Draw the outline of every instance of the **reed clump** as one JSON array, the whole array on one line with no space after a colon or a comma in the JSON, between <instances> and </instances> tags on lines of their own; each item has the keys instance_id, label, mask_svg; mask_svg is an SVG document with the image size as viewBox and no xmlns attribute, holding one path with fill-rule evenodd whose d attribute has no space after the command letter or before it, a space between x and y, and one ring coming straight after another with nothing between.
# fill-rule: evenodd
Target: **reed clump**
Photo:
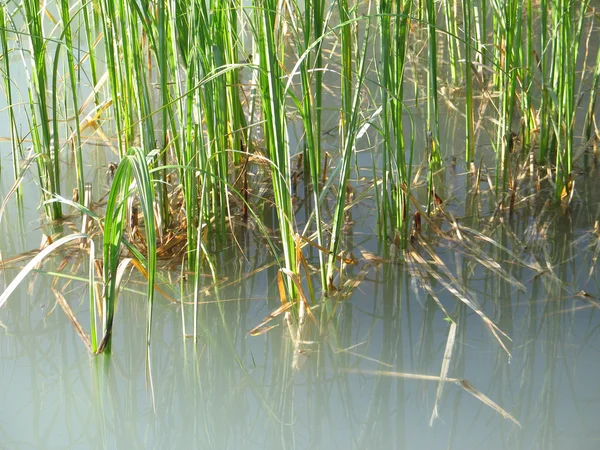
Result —
<instances>
[{"instance_id":1,"label":"reed clump","mask_svg":"<svg viewBox=\"0 0 600 450\"><path fill-rule=\"evenodd\" d=\"M40 2L21 0L0 5L2 74L4 80L15 186L11 192L18 198L24 170L24 144L31 145L45 214L49 222L62 219L64 204L95 221L104 252L94 265L101 289L90 289L90 307L102 321L103 337L91 339L93 352L107 348L125 250L148 280L148 337L158 257L175 261L196 276L207 269L216 280L214 254L227 245L239 245L240 230L256 229L282 268L282 301L316 302L320 295L334 295L339 291L347 258L344 243L354 206L367 199L376 215L376 228L384 257L415 260L411 246L423 228L436 229L436 215L453 224L443 210L448 194L445 173L456 169L457 157L469 172L465 210L476 208L486 183L489 215L514 210L527 195L550 196L567 211L576 194L576 171L597 163L594 117L600 69L598 16L588 1L463 0L439 9L434 1L297 1L254 0L250 5L237 0L129 2L122 0ZM67 200L62 192L84 192L95 158L91 142L102 144L114 165L106 204L93 210L81 194ZM461 119L459 147L447 144L442 120L453 113ZM303 253L307 248L316 255L317 267L313 270ZM317 274L321 292L312 287L311 277ZM487 169L482 160L493 158L494 169ZM93 241L89 230L77 238ZM311 285L305 297L302 283Z\"/></svg>"}]
</instances>

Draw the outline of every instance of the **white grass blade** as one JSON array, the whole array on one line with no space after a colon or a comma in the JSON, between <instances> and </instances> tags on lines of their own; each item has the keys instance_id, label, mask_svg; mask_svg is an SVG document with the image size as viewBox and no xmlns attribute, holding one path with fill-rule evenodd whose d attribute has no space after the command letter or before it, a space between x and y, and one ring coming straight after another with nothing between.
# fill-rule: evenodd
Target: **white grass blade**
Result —
<instances>
[{"instance_id":1,"label":"white grass blade","mask_svg":"<svg viewBox=\"0 0 600 450\"><path fill-rule=\"evenodd\" d=\"M56 241L41 251L30 261L24 267L15 278L7 287L0 297L0 307L2 307L8 298L17 288L27 275L40 263L48 256L60 247L72 241L90 237L86 234L78 234L66 236Z\"/></svg>"}]
</instances>

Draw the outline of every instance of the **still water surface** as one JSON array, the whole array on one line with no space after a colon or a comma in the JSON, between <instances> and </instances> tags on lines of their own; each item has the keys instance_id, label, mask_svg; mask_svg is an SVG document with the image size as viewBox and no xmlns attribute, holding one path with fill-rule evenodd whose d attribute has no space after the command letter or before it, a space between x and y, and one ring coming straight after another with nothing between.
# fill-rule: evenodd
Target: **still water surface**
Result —
<instances>
[{"instance_id":1,"label":"still water surface","mask_svg":"<svg viewBox=\"0 0 600 450\"><path fill-rule=\"evenodd\" d=\"M458 324L448 377L466 380L520 423L520 428L456 384L446 382L438 408L439 417L430 424L438 382L397 376L403 374L439 376L450 327L431 296L422 289L407 265L360 261L348 269L348 277L363 280L349 294L325 301L315 312L320 330L308 320L299 340L281 316L272 322L278 327L253 338L247 333L278 306L275 269L270 266L250 277L244 275L270 262L263 248L253 245L248 261L225 252L221 257L229 279L241 281L203 295L197 344L182 335L181 306L157 297L151 352L152 389L148 383L145 367L145 303L143 283L133 277L118 301L113 356L90 356L50 291L53 277L40 273L31 276L0 312L0 447L8 449L113 448L320 449L483 449L595 449L600 447L600 392L599 279L593 256L599 242L586 215L598 205L576 209L569 218L549 214L545 239L534 234L530 216L520 217L492 236L519 255L520 264L503 251L487 247L490 256L501 262L506 271L524 284L524 291L497 273L474 263L452 243L439 242L436 251L464 289L477 299L482 309L513 341L505 341L512 358L501 348L479 316L456 300L440 283L430 283L434 293ZM2 249L13 254L40 241L35 207L21 217L29 232L17 240L14 208L2 223ZM62 280L58 283L85 328L87 313L85 283ZM365 227L352 236L355 255L378 249ZM184 306L186 333L192 334L192 306ZM14 269L1 272L3 287L14 277ZM44 265L44 270L56 270L60 257ZM594 297L576 296L583 289Z\"/></svg>"}]
</instances>

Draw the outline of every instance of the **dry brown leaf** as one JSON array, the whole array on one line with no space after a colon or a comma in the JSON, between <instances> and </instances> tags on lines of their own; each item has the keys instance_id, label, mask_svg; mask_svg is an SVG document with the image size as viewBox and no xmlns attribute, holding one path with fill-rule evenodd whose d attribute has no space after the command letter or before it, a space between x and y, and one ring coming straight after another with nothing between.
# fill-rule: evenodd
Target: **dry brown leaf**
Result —
<instances>
[{"instance_id":1,"label":"dry brown leaf","mask_svg":"<svg viewBox=\"0 0 600 450\"><path fill-rule=\"evenodd\" d=\"M58 303L61 307L65 313L72 324L76 332L80 337L86 347L90 353L93 353L91 343L89 338L77 320L72 310L64 297L61 292L54 288L51 289L56 298Z\"/></svg>"},{"instance_id":2,"label":"dry brown leaf","mask_svg":"<svg viewBox=\"0 0 600 450\"><path fill-rule=\"evenodd\" d=\"M274 326L266 327L264 326L276 317L285 312L292 307L292 302L287 302L272 312L258 325L247 333L252 336L257 336L266 332L275 327Z\"/></svg>"}]
</instances>

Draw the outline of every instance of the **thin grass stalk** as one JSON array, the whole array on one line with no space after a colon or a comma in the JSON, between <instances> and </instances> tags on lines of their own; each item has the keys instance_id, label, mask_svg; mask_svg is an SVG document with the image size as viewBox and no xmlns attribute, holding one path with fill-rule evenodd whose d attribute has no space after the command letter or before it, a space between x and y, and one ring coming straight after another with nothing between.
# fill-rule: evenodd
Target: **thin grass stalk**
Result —
<instances>
[{"instance_id":1,"label":"thin grass stalk","mask_svg":"<svg viewBox=\"0 0 600 450\"><path fill-rule=\"evenodd\" d=\"M502 2L496 1L492 3L495 11L496 25L498 33L498 42L502 49L497 74L498 84L500 91L500 116L498 122L496 137L496 176L495 183L496 189L506 193L508 185L508 157L513 145L512 125L516 95L516 85L518 69L520 67L519 50L521 43L521 19L522 15L521 2L517 0L507 0Z\"/></svg>"},{"instance_id":2,"label":"thin grass stalk","mask_svg":"<svg viewBox=\"0 0 600 450\"><path fill-rule=\"evenodd\" d=\"M558 70L558 86L556 93L558 98L557 119L558 130L557 135L555 197L558 201L563 197L568 198L572 188L571 177L574 145L573 141L576 115L576 95L575 86L576 82L577 60L580 40L583 28L583 18L590 0L585 0L581 2L579 11L577 11L573 2L566 0L558 0L558 8L553 10L562 12L558 27L559 38L557 43L558 58L560 70Z\"/></svg>"},{"instance_id":3,"label":"thin grass stalk","mask_svg":"<svg viewBox=\"0 0 600 450\"><path fill-rule=\"evenodd\" d=\"M433 174L438 170L442 162L440 146L437 80L437 40L435 0L425 0L428 37L428 67L427 90L427 116L428 150L428 212L434 203L433 194L435 190Z\"/></svg>"},{"instance_id":4,"label":"thin grass stalk","mask_svg":"<svg viewBox=\"0 0 600 450\"><path fill-rule=\"evenodd\" d=\"M384 144L384 149L382 157L382 198L379 220L382 238L387 237L388 219L392 230L402 233L407 213L402 206L403 192L399 187L406 183L403 126L402 122L404 73L408 34L408 17L412 2L393 2L384 0L379 2L379 22L381 45L381 84L382 122L381 126Z\"/></svg>"},{"instance_id":5,"label":"thin grass stalk","mask_svg":"<svg viewBox=\"0 0 600 450\"><path fill-rule=\"evenodd\" d=\"M212 133L209 132L209 144L211 161L215 161L214 166L214 172L217 176L216 188L217 201L213 200L213 213L217 212L216 221L215 235L217 245L222 246L226 240L226 229L229 205L227 184L220 180L228 180L229 172L229 158L231 147L229 137L229 125L231 125L228 104L227 106L228 92L226 74L222 74L212 81L213 89L213 107ZM217 70L225 65L224 54L224 44L219 38L217 45L213 45L213 52L212 71ZM222 22L225 10L216 15ZM216 34L220 35L219 30L222 24L216 23ZM203 93L210 89L210 85L202 90ZM207 110L207 105L203 103L203 109Z\"/></svg>"},{"instance_id":6,"label":"thin grass stalk","mask_svg":"<svg viewBox=\"0 0 600 450\"><path fill-rule=\"evenodd\" d=\"M447 32L446 34L448 57L449 61L450 81L451 85L457 85L461 77L460 56L460 52L456 36L458 36L458 23L454 8L458 2L448 0L444 0L444 19ZM464 9L464 1L463 3L463 11Z\"/></svg>"},{"instance_id":7,"label":"thin grass stalk","mask_svg":"<svg viewBox=\"0 0 600 450\"><path fill-rule=\"evenodd\" d=\"M185 168L201 168L210 172L211 176L202 178L202 185L207 193L198 204L196 185L199 181L195 170L180 171L180 176L183 180L186 217L186 232L188 240L188 268L193 271L196 259L198 219L202 214L204 222L214 227L216 239L222 243L225 239L227 192L226 182L228 175L228 116L226 82L223 74L211 76L223 63L223 43L213 39L213 35L222 33L222 8L218 10L211 17L204 2L176 2L176 11L186 11L184 20L178 24L177 36L187 71L186 83L187 89L183 140L185 144L180 158Z\"/></svg>"},{"instance_id":8,"label":"thin grass stalk","mask_svg":"<svg viewBox=\"0 0 600 450\"><path fill-rule=\"evenodd\" d=\"M211 171L215 176L209 179L209 185L207 201L203 208L207 219L207 223L211 223L218 245L222 246L225 242L226 230L226 214L228 201L226 184L222 180L227 180L229 166L227 147L228 123L227 90L225 74L209 77L224 65L224 45L222 39L225 8L218 5L212 5L212 15L205 2L197 1L192 4L194 20L197 26L191 34L196 34L197 51L193 53L194 57L188 61L188 65L195 64L195 74L197 83L207 76L208 80L201 83L203 87L198 94L199 108L195 111L205 124L206 142L201 147L206 153L200 156L199 167L208 167L204 164L210 165ZM194 232L196 225L193 225L191 232ZM196 86L200 84L187 85Z\"/></svg>"},{"instance_id":9,"label":"thin grass stalk","mask_svg":"<svg viewBox=\"0 0 600 450\"><path fill-rule=\"evenodd\" d=\"M432 161L435 163L441 163L441 155L439 147L439 119L438 106L437 77L438 73L437 66L437 37L435 3L434 0L426 0L427 25L428 33L428 88L427 127L433 136Z\"/></svg>"},{"instance_id":10,"label":"thin grass stalk","mask_svg":"<svg viewBox=\"0 0 600 450\"><path fill-rule=\"evenodd\" d=\"M338 0L338 11L341 24L348 23L342 27L340 31L341 39L341 109L339 127L340 125L339 135L341 138L340 147L345 150L346 146L345 140L349 137L346 129L352 115L352 89L353 91L352 76L353 59L352 50L352 24L349 22L351 18L348 0ZM341 189L346 189L342 185Z\"/></svg>"},{"instance_id":11,"label":"thin grass stalk","mask_svg":"<svg viewBox=\"0 0 600 450\"><path fill-rule=\"evenodd\" d=\"M87 43L88 58L89 60L92 83L94 87L98 85L98 81L96 59L95 40L93 36L92 24L90 22L90 16L94 14L94 9L88 1L82 0L82 12L84 19L84 27ZM96 107L99 103L99 98L96 92L94 96Z\"/></svg>"},{"instance_id":12,"label":"thin grass stalk","mask_svg":"<svg viewBox=\"0 0 600 450\"><path fill-rule=\"evenodd\" d=\"M109 76L110 91L115 119L115 124L120 156L124 155L128 140L124 132L128 127L123 121L125 116L122 106L121 90L123 86L123 78L121 74L119 48L118 44L116 6L113 0L99 0L98 4L100 8L100 21L102 25L105 47L105 51L106 65Z\"/></svg>"},{"instance_id":13,"label":"thin grass stalk","mask_svg":"<svg viewBox=\"0 0 600 450\"><path fill-rule=\"evenodd\" d=\"M179 169L179 177L182 181L186 222L185 220L187 243L187 263L188 270L195 271L197 242L196 235L198 221L203 210L209 210L203 196L200 204L197 200L197 184L196 167L206 167L204 151L200 147L202 140L202 133L199 123L199 93L195 90L187 90L187 88L196 85L198 78L198 65L200 46L200 33L191 33L190 29L199 29L199 12L195 2L185 2L176 0L174 7L175 17L180 18L181 22L177 22L176 37L179 41L178 47L182 55L182 61L186 70L185 82L181 81L185 104L180 106L183 116L182 140L183 144L178 160L184 169ZM208 181L203 181L203 188Z\"/></svg>"},{"instance_id":14,"label":"thin grass stalk","mask_svg":"<svg viewBox=\"0 0 600 450\"><path fill-rule=\"evenodd\" d=\"M112 330L116 301L116 274L120 259L122 237L127 223L126 202L129 192L132 167L124 158L116 170L113 180L107 203L104 228L103 257L103 281L102 304L102 321L103 337L96 351L101 352L105 351L110 352Z\"/></svg>"},{"instance_id":15,"label":"thin grass stalk","mask_svg":"<svg viewBox=\"0 0 600 450\"><path fill-rule=\"evenodd\" d=\"M201 262L201 249L203 222L203 218L200 214L196 237L195 260L193 267L195 268L194 273L194 323L193 328L194 342L197 342L198 336L197 326L198 324L199 302L200 284L201 278L199 269ZM204 180L202 184L200 200L202 204L204 201L206 190L206 180ZM206 176L202 178L206 179Z\"/></svg>"},{"instance_id":16,"label":"thin grass stalk","mask_svg":"<svg viewBox=\"0 0 600 450\"><path fill-rule=\"evenodd\" d=\"M507 25L507 47L506 52L510 54L510 62L507 62L507 88L508 96L507 101L503 103L506 120L504 129L505 135L503 154L503 188L505 192L508 188L508 179L509 175L508 166L508 154L512 152L515 144L512 129L513 118L515 113L515 107L517 99L516 89L517 83L517 77L520 73L519 68L525 67L522 58L522 23L523 13L522 8L523 2L520 0L511 0L510 13L511 16Z\"/></svg>"},{"instance_id":17,"label":"thin grass stalk","mask_svg":"<svg viewBox=\"0 0 600 450\"><path fill-rule=\"evenodd\" d=\"M112 25L118 28L118 39L116 51L116 55L122 62L120 66L121 82L120 93L122 97L121 105L123 113L122 117L125 136L125 153L136 139L146 148L155 143L149 143L145 134L142 111L142 102L140 90L141 77L137 74L141 71L134 59L136 54L140 51L140 41L137 37L137 23L139 18L131 12L132 4L124 0L114 0L116 4L118 22ZM137 126L137 137L136 134L136 124Z\"/></svg>"},{"instance_id":18,"label":"thin grass stalk","mask_svg":"<svg viewBox=\"0 0 600 450\"><path fill-rule=\"evenodd\" d=\"M597 93L600 88L600 49L599 49L596 56L596 60L594 68L594 72L591 84L590 95L583 131L584 141L588 144L592 137L592 133L595 117L595 110L597 97ZM588 168L588 152L586 152L584 156L584 166Z\"/></svg>"},{"instance_id":19,"label":"thin grass stalk","mask_svg":"<svg viewBox=\"0 0 600 450\"><path fill-rule=\"evenodd\" d=\"M168 50L169 58L169 64L168 68L172 82L170 86L172 90L171 94L174 104L170 110L170 114L169 118L170 122L171 135L166 133L168 138L164 145L170 146L178 164L182 165L182 145L185 141L183 135L185 128L185 113L186 97L183 93L183 89L185 77L182 74L181 68L186 67L186 62L182 54L182 49L187 49L188 41L179 42L178 37L178 2L174 0L168 2L169 7L168 20L167 19L169 30L168 37L168 41L170 45ZM180 171L180 180L184 179L183 178Z\"/></svg>"},{"instance_id":20,"label":"thin grass stalk","mask_svg":"<svg viewBox=\"0 0 600 450\"><path fill-rule=\"evenodd\" d=\"M410 203L408 199L410 195L411 175L413 153L412 139L411 137L410 156L407 164L404 135L403 118L404 105L403 100L403 88L408 36L410 31L410 25L408 20L413 2L409 0L402 2L396 2L394 32L394 38L392 56L392 73L389 88L393 94L390 99L390 103L394 143L394 151L392 157L394 164L396 178L395 182L394 203L395 231L399 234L402 248L406 248L408 240Z\"/></svg>"},{"instance_id":21,"label":"thin grass stalk","mask_svg":"<svg viewBox=\"0 0 600 450\"><path fill-rule=\"evenodd\" d=\"M298 109L302 118L305 136L304 141L306 160L304 167L309 169L312 186L312 197L315 219L317 243L320 247L324 247L322 217L321 210L322 206L319 200L321 190L320 149L320 114L316 105L315 92L318 88L321 93L321 88L316 85L313 90L312 79L320 71L313 72L313 77L308 73L313 60L308 53L299 66L301 82L301 100L297 100ZM313 0L307 0L304 5L304 23L302 37L297 36L297 46L300 54L304 54L309 51L313 36L312 26L315 22L314 15L317 14ZM325 255L319 251L318 253L322 293L327 291ZM300 6L296 3L295 7L298 11ZM315 36L316 39L323 36Z\"/></svg>"},{"instance_id":22,"label":"thin grass stalk","mask_svg":"<svg viewBox=\"0 0 600 450\"><path fill-rule=\"evenodd\" d=\"M393 68L391 54L392 43L391 32L392 2L389 0L380 0L378 3L379 17L379 32L381 44L381 69L380 73L381 81L381 86L382 122L381 126L383 139L382 166L382 187L381 204L377 202L379 213L379 218L378 222L380 231L380 240L383 241L388 237L388 219L392 217L392 206L389 201L392 196L389 192L389 183L388 179L389 173L389 158L391 153L392 139L390 127L390 106L388 101L390 94L389 86L394 84L391 78L393 74ZM375 198L380 198L377 194Z\"/></svg>"},{"instance_id":23,"label":"thin grass stalk","mask_svg":"<svg viewBox=\"0 0 600 450\"><path fill-rule=\"evenodd\" d=\"M315 40L321 39L321 43L314 49L314 61L312 65L314 72L314 100L315 114L314 133L318 138L315 142L315 152L316 158L319 162L317 169L320 177L321 145L320 140L321 130L323 79L323 64L322 47L323 43L322 39L324 35L327 20L325 16L325 10L326 0L311 0L313 6L312 10L313 22L313 35Z\"/></svg>"},{"instance_id":24,"label":"thin grass stalk","mask_svg":"<svg viewBox=\"0 0 600 450\"><path fill-rule=\"evenodd\" d=\"M193 113L195 109L194 101L196 96L195 92L187 93L186 117L184 139L185 144L182 153L182 160L183 166L192 170L180 171L180 176L183 181L183 191L186 216L186 229L188 257L188 269L192 271L196 270L195 264L197 243L195 229L206 203L205 196L203 196L199 205L197 199L197 179L194 168L198 167L201 162L199 156L205 154L199 151L198 141L201 131L196 123L194 123ZM188 65L187 76L187 84L189 87L195 78L195 64ZM202 184L203 188L208 181L204 180Z\"/></svg>"},{"instance_id":25,"label":"thin grass stalk","mask_svg":"<svg viewBox=\"0 0 600 450\"><path fill-rule=\"evenodd\" d=\"M463 16L463 22L465 45L465 110L466 132L466 161L468 164L474 162L475 154L475 140L474 125L473 102L473 92L472 73L471 69L472 65L472 48L473 44L472 35L472 12L473 6L470 0L463 0L462 6Z\"/></svg>"},{"instance_id":26,"label":"thin grass stalk","mask_svg":"<svg viewBox=\"0 0 600 450\"><path fill-rule=\"evenodd\" d=\"M141 207L143 214L147 253L147 271L148 275L147 282L147 309L146 340L147 348L149 349L151 340L152 320L153 310L154 290L156 270L157 245L156 240L156 226L154 210L155 200L154 184L149 172L148 162L146 158L145 153L141 148L137 147L129 150L128 157L132 164L139 195Z\"/></svg>"},{"instance_id":27,"label":"thin grass stalk","mask_svg":"<svg viewBox=\"0 0 600 450\"><path fill-rule=\"evenodd\" d=\"M498 13L499 6L498 5L498 0L492 0L491 5L493 10L492 13L492 60L496 67L502 67L503 53L501 41L502 31L502 26L501 22L503 18L500 12ZM501 85L500 73L497 71L493 71L492 78L492 84L495 91L499 90Z\"/></svg>"},{"instance_id":28,"label":"thin grass stalk","mask_svg":"<svg viewBox=\"0 0 600 450\"><path fill-rule=\"evenodd\" d=\"M18 180L20 176L19 159L19 139L14 108L11 77L11 60L10 56L11 52L8 45L8 30L12 28L9 18L10 13L6 10L6 3L0 6L0 44L2 47L2 56L4 67L4 73L3 80L6 94L6 98L10 125L10 132L12 152L12 163L14 180ZM22 190L20 184L17 190L17 194L20 198ZM0 169L2 167L0 162Z\"/></svg>"},{"instance_id":29,"label":"thin grass stalk","mask_svg":"<svg viewBox=\"0 0 600 450\"><path fill-rule=\"evenodd\" d=\"M534 38L532 0L527 0L526 6L527 26L527 41L523 56L520 58L523 62L521 77L522 92L521 97L522 120L521 135L523 151L525 157L532 145L532 131L536 128L533 107L533 100L532 89L534 85L533 78L535 71L535 67L533 47Z\"/></svg>"},{"instance_id":30,"label":"thin grass stalk","mask_svg":"<svg viewBox=\"0 0 600 450\"><path fill-rule=\"evenodd\" d=\"M474 27L476 31L475 33L476 39L477 51L476 55L477 61L480 65L479 73L482 77L484 73L483 66L488 63L487 46L486 48L487 40L487 0L475 0L475 2L473 13ZM464 74L469 78L470 73Z\"/></svg>"},{"instance_id":31,"label":"thin grass stalk","mask_svg":"<svg viewBox=\"0 0 600 450\"><path fill-rule=\"evenodd\" d=\"M172 109L171 102L170 91L168 85L170 72L168 68L169 64L169 41L168 12L168 5L170 2L164 0L159 2L157 6L158 14L157 26L158 30L158 45L156 57L159 71L159 76L161 100L161 119L162 124L161 145L166 150L161 153L161 164L163 167L167 165L167 153L166 149L168 138L168 129L170 121L170 113ZM169 226L169 210L167 186L167 182L162 182L157 185L158 203L165 228ZM163 170L157 177L163 181L166 181L167 173Z\"/></svg>"},{"instance_id":32,"label":"thin grass stalk","mask_svg":"<svg viewBox=\"0 0 600 450\"><path fill-rule=\"evenodd\" d=\"M354 117L352 106L359 97L358 92L354 102L352 100L352 92L353 88L352 79L353 58L352 51L353 46L352 39L352 25L348 0L339 0L337 4L340 23L341 59L340 77L341 91L341 105L339 127L340 145L342 157L340 175L340 180L333 221L327 267L326 279L328 290L333 290L333 275L340 238L347 187L350 170L350 161L352 150L352 128L349 121Z\"/></svg>"},{"instance_id":33,"label":"thin grass stalk","mask_svg":"<svg viewBox=\"0 0 600 450\"><path fill-rule=\"evenodd\" d=\"M75 64L73 54L73 50L71 30L71 24L72 18L69 9L69 4L68 0L60 0L60 7L61 17L63 24L63 33L67 56L67 64L69 72L70 88L70 92L73 109L73 113L75 117L75 121L74 125L75 129L75 162L77 181L77 185L79 193L80 201L83 202L85 187L85 182L83 168L82 143L79 116L79 109L77 89L77 80L75 74ZM58 138L55 134L57 140Z\"/></svg>"},{"instance_id":34,"label":"thin grass stalk","mask_svg":"<svg viewBox=\"0 0 600 450\"><path fill-rule=\"evenodd\" d=\"M557 143L556 160L555 197L559 199L565 186L564 173L570 173L570 162L568 157L572 148L572 136L569 132L567 122L571 108L570 92L573 81L569 72L570 58L569 52L572 29L572 9L569 1L557 0L553 13L556 18L556 30L558 38L556 42L555 59L558 67L555 88L555 94L557 98L556 113L556 137Z\"/></svg>"},{"instance_id":35,"label":"thin grass stalk","mask_svg":"<svg viewBox=\"0 0 600 450\"><path fill-rule=\"evenodd\" d=\"M126 77L131 81L128 85L127 91L128 102L131 106L135 105L137 114L127 121L129 127L133 127L135 117L138 122L140 145L146 149L154 149L157 143L154 127L153 114L148 83L148 78L141 45L133 45L129 51L124 51L123 55ZM135 9L133 11L128 5L124 5L124 14L129 18L129 22L126 26L126 32L122 32L123 46L127 45L127 41L132 42L140 42L139 29L139 23L146 23L146 29L148 29L147 18L141 16ZM147 37L152 40L151 36Z\"/></svg>"},{"instance_id":36,"label":"thin grass stalk","mask_svg":"<svg viewBox=\"0 0 600 450\"><path fill-rule=\"evenodd\" d=\"M281 45L275 40L275 30L279 29L280 23L276 18L282 18L278 11L279 4L273 0L254 0L255 37L259 54L259 90L262 102L263 116L265 120L265 141L270 159L274 165L271 169L274 198L282 241L285 264L285 268L295 273L297 269L293 223L293 210L290 191L291 179L286 119L285 114L285 100L282 82L282 64L276 57ZM287 279L286 284L291 298L296 298L296 289L291 281Z\"/></svg>"},{"instance_id":37,"label":"thin grass stalk","mask_svg":"<svg viewBox=\"0 0 600 450\"><path fill-rule=\"evenodd\" d=\"M32 131L32 139L35 152L44 156L38 160L38 167L41 185L44 190L43 196L46 213L51 220L56 220L62 218L62 211L61 204L57 202L45 202L51 199L52 194L60 194L60 176L57 134L53 144L50 128L50 122L47 93L48 84L46 62L47 42L44 35L42 21L38 3L32 0L24 0L23 4L30 46L32 71L31 80L28 89L33 126ZM56 110L53 119L57 121Z\"/></svg>"},{"instance_id":38,"label":"thin grass stalk","mask_svg":"<svg viewBox=\"0 0 600 450\"><path fill-rule=\"evenodd\" d=\"M147 281L147 302L148 308L146 338L147 346L150 346L153 301L154 295L154 283L156 272L156 237L154 213L154 204L155 198L153 185L144 151L140 148L131 148L117 168L109 194L104 226L103 263L103 337L98 347L98 352L110 352L112 332L117 294L117 270L120 262L121 248L124 231L127 225L127 217L126 210L127 198L132 194L131 189L133 178L139 195L140 203L143 214L147 253L146 259Z\"/></svg>"},{"instance_id":39,"label":"thin grass stalk","mask_svg":"<svg viewBox=\"0 0 600 450\"><path fill-rule=\"evenodd\" d=\"M341 234L344 223L344 215L346 204L346 196L349 179L351 157L355 148L355 140L359 127L360 105L362 98L361 92L364 82L367 51L367 45L369 41L370 29L370 18L365 27L363 44L357 55L356 83L353 87L344 76L351 76L353 64L351 36L349 32L351 25L356 22L341 21L342 50L342 95L352 95L353 91L352 103L349 103L350 97L346 99L346 105L342 100L342 105L340 129L345 131L345 135L341 136L342 150L342 158L340 166L340 181L335 206L327 266L327 282L329 290L333 290L333 275L336 264ZM346 0L340 0L341 13L348 19L350 18ZM372 6L369 2L369 11Z\"/></svg>"},{"instance_id":40,"label":"thin grass stalk","mask_svg":"<svg viewBox=\"0 0 600 450\"><path fill-rule=\"evenodd\" d=\"M538 157L538 161L541 165L547 162L548 154L551 149L551 133L554 131L551 125L552 119L551 81L552 77L551 69L552 65L549 66L549 57L552 51L550 46L552 41L549 39L548 20L548 8L546 0L540 0L540 45L541 49L540 64L540 68L542 80L542 95L540 107L540 139Z\"/></svg>"},{"instance_id":41,"label":"thin grass stalk","mask_svg":"<svg viewBox=\"0 0 600 450\"><path fill-rule=\"evenodd\" d=\"M245 139L243 130L247 128L247 124L241 100L239 68L233 68L224 73L226 94L227 118L228 127L227 130L227 149L233 150L226 156L233 160L234 164L240 164L241 150L248 147L248 143ZM238 16L238 11L241 7L238 0L222 0L221 7L223 11L221 37L222 41L224 62L225 66L233 67L239 63L239 59Z\"/></svg>"}]
</instances>

